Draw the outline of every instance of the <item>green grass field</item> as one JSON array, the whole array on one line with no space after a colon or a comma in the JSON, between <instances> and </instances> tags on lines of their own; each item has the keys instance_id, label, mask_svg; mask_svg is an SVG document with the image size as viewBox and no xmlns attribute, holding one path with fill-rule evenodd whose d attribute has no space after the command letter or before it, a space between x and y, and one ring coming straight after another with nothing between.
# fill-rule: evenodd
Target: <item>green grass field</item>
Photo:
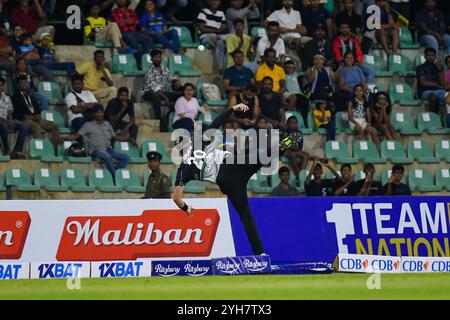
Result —
<instances>
[{"instance_id":1,"label":"green grass field","mask_svg":"<svg viewBox=\"0 0 450 320\"><path fill-rule=\"evenodd\" d=\"M247 299L251 300L274 299L410 299L450 299L450 274L421 274L381 275L381 290L369 290L366 283L370 275L358 274L335 274L331 275L279 276L202 277L166 278L114 279L81 279L81 290L67 290L66 280L34 280L0 281L0 299L173 299L177 300L196 299Z\"/></svg>"}]
</instances>

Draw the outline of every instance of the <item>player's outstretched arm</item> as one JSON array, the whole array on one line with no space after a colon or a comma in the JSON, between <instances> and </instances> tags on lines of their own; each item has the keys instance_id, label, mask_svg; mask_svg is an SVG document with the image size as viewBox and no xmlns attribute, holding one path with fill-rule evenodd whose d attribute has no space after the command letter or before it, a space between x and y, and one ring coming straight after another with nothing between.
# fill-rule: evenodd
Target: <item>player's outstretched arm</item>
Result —
<instances>
[{"instance_id":1,"label":"player's outstretched arm","mask_svg":"<svg viewBox=\"0 0 450 320\"><path fill-rule=\"evenodd\" d=\"M188 215L189 216L193 216L194 212L194 208L193 210L192 206L188 206L183 200L182 197L183 195L183 191L184 187L182 186L175 186L174 189L174 191L172 195L172 198L175 203L181 210L185 211Z\"/></svg>"}]
</instances>

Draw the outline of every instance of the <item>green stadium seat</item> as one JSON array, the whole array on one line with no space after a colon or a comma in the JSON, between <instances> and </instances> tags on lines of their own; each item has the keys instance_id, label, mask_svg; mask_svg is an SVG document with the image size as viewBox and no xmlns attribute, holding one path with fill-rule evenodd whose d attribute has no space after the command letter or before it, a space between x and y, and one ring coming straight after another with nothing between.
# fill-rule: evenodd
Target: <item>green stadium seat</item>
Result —
<instances>
[{"instance_id":1,"label":"green stadium seat","mask_svg":"<svg viewBox=\"0 0 450 320\"><path fill-rule=\"evenodd\" d=\"M60 185L58 176L56 172L52 169L48 168L40 168L35 170L34 175L34 181L36 185L40 185L41 187L47 191L52 192L67 192L69 187Z\"/></svg>"},{"instance_id":2,"label":"green stadium seat","mask_svg":"<svg viewBox=\"0 0 450 320\"><path fill-rule=\"evenodd\" d=\"M435 143L435 154L439 159L448 162L446 163L450 163L450 141L448 140L440 140Z\"/></svg>"},{"instance_id":3,"label":"green stadium seat","mask_svg":"<svg viewBox=\"0 0 450 320\"><path fill-rule=\"evenodd\" d=\"M365 55L364 58L364 66L365 66L375 71L375 75L378 77L391 77L393 76L393 72L389 71L386 67L385 65L382 57L377 55Z\"/></svg>"},{"instance_id":4,"label":"green stadium seat","mask_svg":"<svg viewBox=\"0 0 450 320\"><path fill-rule=\"evenodd\" d=\"M413 163L414 159L410 157L407 157L403 148L402 144L398 141L388 141L386 140L381 142L381 157L390 161L395 164L409 164Z\"/></svg>"},{"instance_id":5,"label":"green stadium seat","mask_svg":"<svg viewBox=\"0 0 450 320\"><path fill-rule=\"evenodd\" d=\"M253 26L251 30L250 35L255 38L263 38L261 37L267 36L267 32L265 28L258 26Z\"/></svg>"},{"instance_id":6,"label":"green stadium seat","mask_svg":"<svg viewBox=\"0 0 450 320\"><path fill-rule=\"evenodd\" d=\"M173 125L173 121L175 114L175 112L170 112L169 114L167 128L169 132L173 132L174 130Z\"/></svg>"},{"instance_id":7,"label":"green stadium seat","mask_svg":"<svg viewBox=\"0 0 450 320\"><path fill-rule=\"evenodd\" d=\"M353 135L355 134L354 130L351 129L349 124L348 117L348 113L346 112L337 112L335 116L336 128L336 133L344 133L348 134Z\"/></svg>"},{"instance_id":8,"label":"green stadium seat","mask_svg":"<svg viewBox=\"0 0 450 320\"><path fill-rule=\"evenodd\" d=\"M306 128L306 133L304 134L312 134L313 132L317 132L322 135L326 135L327 133L326 129L322 128L316 128L314 118L313 112L311 111L309 111L307 117L307 124L308 128ZM297 116L295 117L298 119L297 117L302 118L302 116L298 113L293 115ZM301 123L299 120L299 127ZM286 118L287 119L288 119L287 115ZM302 131L303 133L303 128Z\"/></svg>"},{"instance_id":9,"label":"green stadium seat","mask_svg":"<svg viewBox=\"0 0 450 320\"><path fill-rule=\"evenodd\" d=\"M60 86L57 83L53 82L43 81L38 83L37 88L38 93L46 97L50 105L63 105L64 103L64 99L61 92Z\"/></svg>"},{"instance_id":10,"label":"green stadium seat","mask_svg":"<svg viewBox=\"0 0 450 320\"><path fill-rule=\"evenodd\" d=\"M54 156L54 147L48 139L32 139L29 146L29 155L30 159L39 159L43 162L58 163L63 163L63 156Z\"/></svg>"},{"instance_id":11,"label":"green stadium seat","mask_svg":"<svg viewBox=\"0 0 450 320\"><path fill-rule=\"evenodd\" d=\"M304 187L304 183L302 183L300 177L299 178L299 186L296 185L295 175L294 175L292 171L291 170L289 184L292 187L297 189L299 193L304 193L305 191ZM271 180L272 185L272 189L271 193L273 190L273 188L277 187L281 182L281 181L277 172L276 174L272 175L272 182Z\"/></svg>"},{"instance_id":12,"label":"green stadium seat","mask_svg":"<svg viewBox=\"0 0 450 320\"><path fill-rule=\"evenodd\" d=\"M64 123L64 120L60 113L56 111L43 111L41 114L41 118L48 121L56 123L59 127L60 133L64 134L68 134L71 132L70 128L67 128Z\"/></svg>"},{"instance_id":13,"label":"green stadium seat","mask_svg":"<svg viewBox=\"0 0 450 320\"><path fill-rule=\"evenodd\" d=\"M193 194L202 194L206 192L206 191L205 187L199 184L199 181L189 181L184 187L183 191L184 193ZM174 189L177 172L177 170L173 170L171 174L171 191L172 193Z\"/></svg>"},{"instance_id":14,"label":"green stadium seat","mask_svg":"<svg viewBox=\"0 0 450 320\"><path fill-rule=\"evenodd\" d=\"M350 153L348 152L348 148L346 144L344 142L340 141L327 141L325 145L325 155L326 159L333 160L341 164L347 163L352 164L358 163L358 159L351 157Z\"/></svg>"},{"instance_id":15,"label":"green stadium seat","mask_svg":"<svg viewBox=\"0 0 450 320\"><path fill-rule=\"evenodd\" d=\"M80 169L71 168L69 169L62 169L60 174L61 176L61 185L67 187L74 192L83 192L90 193L95 191L95 186L87 185L83 173Z\"/></svg>"},{"instance_id":16,"label":"green stadium seat","mask_svg":"<svg viewBox=\"0 0 450 320\"><path fill-rule=\"evenodd\" d=\"M228 105L228 100L226 96L226 93L222 90L220 86L218 86L221 95L221 99L214 99L216 100L206 99L203 95L203 88L206 86L212 85L212 83L204 83L198 82L196 88L197 98L200 104L206 104L209 106L223 107L227 107Z\"/></svg>"},{"instance_id":17,"label":"green stadium seat","mask_svg":"<svg viewBox=\"0 0 450 320\"><path fill-rule=\"evenodd\" d=\"M91 40L83 34L83 41L84 45L92 45L96 47L97 48L114 48L114 45L112 41L110 40L99 40L93 41Z\"/></svg>"},{"instance_id":18,"label":"green stadium seat","mask_svg":"<svg viewBox=\"0 0 450 320\"><path fill-rule=\"evenodd\" d=\"M374 143L370 141L354 141L353 144L353 156L360 161L362 161L366 163L378 164L382 164L387 163L385 159L381 158Z\"/></svg>"},{"instance_id":19,"label":"green stadium seat","mask_svg":"<svg viewBox=\"0 0 450 320\"><path fill-rule=\"evenodd\" d=\"M0 163L5 162L9 162L11 159L9 155L0 155Z\"/></svg>"},{"instance_id":20,"label":"green stadium seat","mask_svg":"<svg viewBox=\"0 0 450 320\"><path fill-rule=\"evenodd\" d=\"M400 105L405 106L420 106L422 105L422 101L414 98L413 92L412 88L408 85L404 83L399 83L397 84L390 84L389 87L389 94L391 98L392 103L398 102Z\"/></svg>"},{"instance_id":21,"label":"green stadium seat","mask_svg":"<svg viewBox=\"0 0 450 320\"><path fill-rule=\"evenodd\" d=\"M424 169L411 169L408 174L409 184L411 191L430 192L437 192L441 190L441 187L435 185L433 181L433 177L429 171Z\"/></svg>"},{"instance_id":22,"label":"green stadium seat","mask_svg":"<svg viewBox=\"0 0 450 320\"><path fill-rule=\"evenodd\" d=\"M400 41L400 48L403 49L418 49L420 48L420 44L413 41L412 35L409 29L405 28L401 28L399 29Z\"/></svg>"},{"instance_id":23,"label":"green stadium seat","mask_svg":"<svg viewBox=\"0 0 450 320\"><path fill-rule=\"evenodd\" d=\"M271 187L269 184L269 180L268 177L270 176L264 175L262 173L260 169L257 174L257 180L256 185L253 189L254 192L258 194L270 194L272 191L274 187L273 183Z\"/></svg>"},{"instance_id":24,"label":"green stadium seat","mask_svg":"<svg viewBox=\"0 0 450 320\"><path fill-rule=\"evenodd\" d=\"M256 172L250 179L248 183L247 188L248 190L252 190L253 191L256 186L257 188L258 184L258 177Z\"/></svg>"},{"instance_id":25,"label":"green stadium seat","mask_svg":"<svg viewBox=\"0 0 450 320\"><path fill-rule=\"evenodd\" d=\"M207 125L209 125L214 121L217 116L217 112L213 111L208 111L204 113L200 113L198 120Z\"/></svg>"},{"instance_id":26,"label":"green stadium seat","mask_svg":"<svg viewBox=\"0 0 450 320\"><path fill-rule=\"evenodd\" d=\"M146 189L145 187L141 185L139 177L135 171L134 170L124 169L120 169L115 172L115 177L116 185L123 188L124 189L128 192L131 193L145 193Z\"/></svg>"},{"instance_id":27,"label":"green stadium seat","mask_svg":"<svg viewBox=\"0 0 450 320\"><path fill-rule=\"evenodd\" d=\"M381 182L384 187L388 182L389 179L392 175L392 170L388 169L390 170L383 170L381 173ZM407 175L405 174L401 181L402 183L407 184Z\"/></svg>"},{"instance_id":28,"label":"green stadium seat","mask_svg":"<svg viewBox=\"0 0 450 320\"><path fill-rule=\"evenodd\" d=\"M416 75L415 70L412 69L411 61L410 60L407 56L399 54L395 55L393 55L389 56L388 61L389 71L396 75L404 77L415 77Z\"/></svg>"},{"instance_id":29,"label":"green stadium seat","mask_svg":"<svg viewBox=\"0 0 450 320\"><path fill-rule=\"evenodd\" d=\"M446 189L444 190L450 191L450 171L448 168L442 169L443 168L438 168L435 173L436 186L440 187L442 189Z\"/></svg>"},{"instance_id":30,"label":"green stadium seat","mask_svg":"<svg viewBox=\"0 0 450 320\"><path fill-rule=\"evenodd\" d=\"M133 55L131 54L114 54L112 60L113 58L112 67L112 73L121 73L126 76L135 77L137 77L145 75L145 72L138 69L137 63Z\"/></svg>"},{"instance_id":31,"label":"green stadium seat","mask_svg":"<svg viewBox=\"0 0 450 320\"><path fill-rule=\"evenodd\" d=\"M396 130L397 131L398 131L403 135L419 135L423 134L421 129L415 127L414 122L410 114L406 113L398 112L392 112L391 116L390 117L391 123Z\"/></svg>"},{"instance_id":32,"label":"green stadium seat","mask_svg":"<svg viewBox=\"0 0 450 320\"><path fill-rule=\"evenodd\" d=\"M426 61L425 56L423 54L419 53L418 53L415 58L414 63L416 69L419 65L420 65L425 63Z\"/></svg>"},{"instance_id":33,"label":"green stadium seat","mask_svg":"<svg viewBox=\"0 0 450 320\"><path fill-rule=\"evenodd\" d=\"M441 123L440 117L435 113L431 112L423 112L418 114L417 118L417 122L418 128L429 133L431 135L443 135L448 134L450 133L450 129L446 128L443 127Z\"/></svg>"},{"instance_id":34,"label":"green stadium seat","mask_svg":"<svg viewBox=\"0 0 450 320\"><path fill-rule=\"evenodd\" d=\"M153 65L150 54L143 54L141 58L141 67L142 71L146 73Z\"/></svg>"},{"instance_id":35,"label":"green stadium seat","mask_svg":"<svg viewBox=\"0 0 450 320\"><path fill-rule=\"evenodd\" d=\"M194 70L193 66L192 61L187 55L177 55L171 54L169 57L168 65L171 72L179 76L186 77L199 77L202 75L200 71Z\"/></svg>"},{"instance_id":36,"label":"green stadium seat","mask_svg":"<svg viewBox=\"0 0 450 320\"><path fill-rule=\"evenodd\" d=\"M59 145L58 151L58 155L63 157L63 159L70 162L71 163L82 163L89 164L92 162L92 158L90 156L84 157L74 157L69 155L68 150L71 146L74 143L78 143L75 141L64 141L63 143Z\"/></svg>"},{"instance_id":37,"label":"green stadium seat","mask_svg":"<svg viewBox=\"0 0 450 320\"><path fill-rule=\"evenodd\" d=\"M109 171L105 169L91 169L89 172L89 184L100 190L101 192L112 193L119 193L123 191L123 187L114 185L113 177Z\"/></svg>"},{"instance_id":38,"label":"green stadium seat","mask_svg":"<svg viewBox=\"0 0 450 320\"><path fill-rule=\"evenodd\" d=\"M174 29L177 31L181 45L182 47L189 48L194 48L196 49L199 45L200 43L193 40L191 32L187 27L183 26L176 25L170 27L169 30Z\"/></svg>"},{"instance_id":39,"label":"green stadium seat","mask_svg":"<svg viewBox=\"0 0 450 320\"><path fill-rule=\"evenodd\" d=\"M5 182L5 178L3 174L0 174L0 192L5 192L6 190Z\"/></svg>"},{"instance_id":40,"label":"green stadium seat","mask_svg":"<svg viewBox=\"0 0 450 320\"><path fill-rule=\"evenodd\" d=\"M287 111L285 112L286 122L290 117L294 116L297 119L299 128L304 135L310 135L313 133L314 129L309 127L307 128L304 122L304 120L302 116L299 112L293 111Z\"/></svg>"},{"instance_id":41,"label":"green stadium seat","mask_svg":"<svg viewBox=\"0 0 450 320\"><path fill-rule=\"evenodd\" d=\"M162 164L172 164L172 160L171 159L167 154L166 150L164 146L160 141L154 140L146 140L142 142L142 146L141 148L143 156L146 157L147 153L153 151L159 152L163 157L161 161Z\"/></svg>"},{"instance_id":42,"label":"green stadium seat","mask_svg":"<svg viewBox=\"0 0 450 320\"><path fill-rule=\"evenodd\" d=\"M439 163L440 161L439 157L434 157L433 154L432 150L430 146L426 141L418 140L413 140L415 141L410 141L408 144L408 156L412 158L420 163L428 163L426 164L435 163Z\"/></svg>"},{"instance_id":43,"label":"green stadium seat","mask_svg":"<svg viewBox=\"0 0 450 320\"><path fill-rule=\"evenodd\" d=\"M116 141L114 144L114 150L128 154L130 157L130 163L135 164L143 164L147 163L147 158L140 155L140 153L139 149L135 146L128 142Z\"/></svg>"},{"instance_id":44,"label":"green stadium seat","mask_svg":"<svg viewBox=\"0 0 450 320\"><path fill-rule=\"evenodd\" d=\"M39 185L34 185L31 183L31 179L29 175L26 171L22 169L14 168L15 169L10 169L6 171L6 185L16 187L17 191L29 192L33 192L41 190Z\"/></svg>"},{"instance_id":45,"label":"green stadium seat","mask_svg":"<svg viewBox=\"0 0 450 320\"><path fill-rule=\"evenodd\" d=\"M326 170L325 177L325 179L331 180L336 179L336 178L332 172L331 170L324 169ZM341 171L340 170L336 170L336 172L340 175L341 175Z\"/></svg>"}]
</instances>

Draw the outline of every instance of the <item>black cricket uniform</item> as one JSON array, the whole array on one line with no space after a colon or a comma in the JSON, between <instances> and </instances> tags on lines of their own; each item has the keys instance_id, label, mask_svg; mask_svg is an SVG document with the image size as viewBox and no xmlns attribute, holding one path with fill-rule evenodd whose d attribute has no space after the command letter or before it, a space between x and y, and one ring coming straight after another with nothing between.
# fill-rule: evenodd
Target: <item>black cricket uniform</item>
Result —
<instances>
[{"instance_id":1,"label":"black cricket uniform","mask_svg":"<svg viewBox=\"0 0 450 320\"><path fill-rule=\"evenodd\" d=\"M321 197L330 196L332 191L331 188L334 180L330 179L324 179L319 182L318 184L317 181L312 180L309 184L304 183L305 191L306 195L310 197Z\"/></svg>"}]
</instances>

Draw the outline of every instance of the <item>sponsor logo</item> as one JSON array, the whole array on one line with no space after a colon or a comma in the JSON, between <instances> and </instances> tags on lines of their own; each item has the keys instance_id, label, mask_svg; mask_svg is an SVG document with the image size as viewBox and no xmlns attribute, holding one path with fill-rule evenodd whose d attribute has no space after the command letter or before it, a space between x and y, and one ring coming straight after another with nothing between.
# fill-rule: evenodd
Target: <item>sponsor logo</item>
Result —
<instances>
[{"instance_id":1,"label":"sponsor logo","mask_svg":"<svg viewBox=\"0 0 450 320\"><path fill-rule=\"evenodd\" d=\"M407 259L405 259L402 263L402 267L405 272L430 272L433 270L429 270L430 266L430 262L425 260Z\"/></svg>"},{"instance_id":2,"label":"sponsor logo","mask_svg":"<svg viewBox=\"0 0 450 320\"><path fill-rule=\"evenodd\" d=\"M268 261L258 261L256 260L252 261L248 259L244 259L243 262L243 266L250 272L259 272L264 270L267 269L268 265Z\"/></svg>"},{"instance_id":3,"label":"sponsor logo","mask_svg":"<svg viewBox=\"0 0 450 320\"><path fill-rule=\"evenodd\" d=\"M446 260L448 261L433 261L431 264L431 270L434 272L450 272L450 260Z\"/></svg>"},{"instance_id":4,"label":"sponsor logo","mask_svg":"<svg viewBox=\"0 0 450 320\"><path fill-rule=\"evenodd\" d=\"M211 252L220 220L217 210L204 210L198 209L194 217L189 217L178 210L145 210L141 216L119 216L73 217L67 217L57 252L57 261L97 261L120 260L135 260L139 258L154 257L168 257L209 256Z\"/></svg>"},{"instance_id":5,"label":"sponsor logo","mask_svg":"<svg viewBox=\"0 0 450 320\"><path fill-rule=\"evenodd\" d=\"M131 262L127 263L119 262L113 263L104 263L99 266L100 273L100 277L104 278L111 277L140 277L141 267L143 266L143 262Z\"/></svg>"},{"instance_id":6,"label":"sponsor logo","mask_svg":"<svg viewBox=\"0 0 450 320\"><path fill-rule=\"evenodd\" d=\"M37 278L43 279L48 278L56 279L65 278L78 278L82 276L82 272L83 264L81 263L45 263L37 265Z\"/></svg>"},{"instance_id":7,"label":"sponsor logo","mask_svg":"<svg viewBox=\"0 0 450 320\"><path fill-rule=\"evenodd\" d=\"M237 262L233 262L228 260L224 261L218 260L215 265L216 269L214 270L227 274L236 274L240 269L241 264Z\"/></svg>"},{"instance_id":8,"label":"sponsor logo","mask_svg":"<svg viewBox=\"0 0 450 320\"><path fill-rule=\"evenodd\" d=\"M25 279L24 278L28 279L29 277L29 264L23 263L10 263L12 264L5 263L1 263L0 266L0 280Z\"/></svg>"},{"instance_id":9,"label":"sponsor logo","mask_svg":"<svg viewBox=\"0 0 450 320\"><path fill-rule=\"evenodd\" d=\"M393 257L367 256L345 255L339 255L339 270L342 271L369 272L399 272L401 265L401 258Z\"/></svg>"},{"instance_id":10,"label":"sponsor logo","mask_svg":"<svg viewBox=\"0 0 450 320\"><path fill-rule=\"evenodd\" d=\"M0 211L0 259L9 259L13 260L21 258L31 221L29 214L25 211Z\"/></svg>"},{"instance_id":11,"label":"sponsor logo","mask_svg":"<svg viewBox=\"0 0 450 320\"><path fill-rule=\"evenodd\" d=\"M172 267L169 263L167 266L165 266L161 264L157 264L154 268L154 272L158 274L157 275L165 277L170 277L177 276L180 274L181 268L173 266Z\"/></svg>"},{"instance_id":12,"label":"sponsor logo","mask_svg":"<svg viewBox=\"0 0 450 320\"><path fill-rule=\"evenodd\" d=\"M198 264L194 265L193 265L189 263L184 266L184 268L185 274L189 276L203 276L209 274L210 274L211 267L209 266L202 266Z\"/></svg>"},{"instance_id":13,"label":"sponsor logo","mask_svg":"<svg viewBox=\"0 0 450 320\"><path fill-rule=\"evenodd\" d=\"M175 276L203 276L212 274L211 265L211 260L197 260L195 261L153 261L153 269L152 276L172 277Z\"/></svg>"}]
</instances>

